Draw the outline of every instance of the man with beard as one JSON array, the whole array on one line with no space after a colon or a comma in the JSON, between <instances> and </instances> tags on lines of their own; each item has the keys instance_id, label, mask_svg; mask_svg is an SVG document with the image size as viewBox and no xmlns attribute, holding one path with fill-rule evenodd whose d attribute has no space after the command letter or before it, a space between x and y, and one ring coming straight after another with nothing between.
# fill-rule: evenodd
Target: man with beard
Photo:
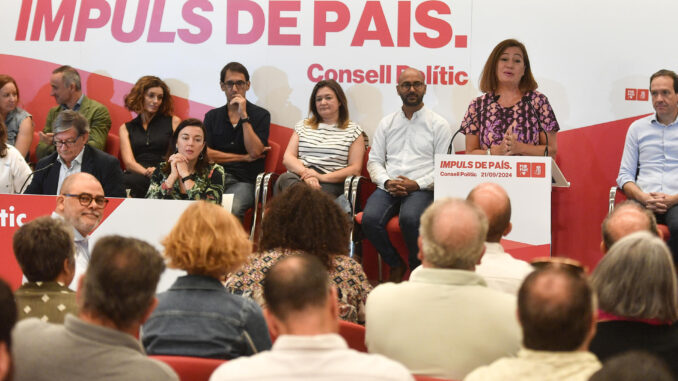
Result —
<instances>
[{"instance_id":1,"label":"man with beard","mask_svg":"<svg viewBox=\"0 0 678 381\"><path fill-rule=\"evenodd\" d=\"M435 164L434 159L435 154L444 154L451 140L451 131L446 120L439 115L424 106L423 100L426 90L425 78L422 72L413 68L406 68L399 76L396 89L404 104L401 109L383 118L375 132L367 166L371 178L378 188L368 199L363 215L362 225L364 233L390 268L390 281L397 282L401 281L407 269L406 265L390 241L385 226L391 218L399 213L399 223L403 237L408 249L408 263L410 270L421 264L417 257L418 251L419 224L420 216L433 200L433 188Z\"/></svg>"}]
</instances>

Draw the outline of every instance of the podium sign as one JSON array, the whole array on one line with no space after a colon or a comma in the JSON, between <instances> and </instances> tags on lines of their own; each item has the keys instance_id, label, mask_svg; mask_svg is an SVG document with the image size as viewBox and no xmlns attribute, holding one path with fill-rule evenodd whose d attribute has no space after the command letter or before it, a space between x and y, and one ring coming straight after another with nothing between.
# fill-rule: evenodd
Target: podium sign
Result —
<instances>
[{"instance_id":1,"label":"podium sign","mask_svg":"<svg viewBox=\"0 0 678 381\"><path fill-rule=\"evenodd\" d=\"M500 156L478 155L436 155L436 169L434 199L449 197L466 198L469 192L477 185L485 182L496 183L503 187L510 197L512 209L511 221L513 226L512 232L501 241L507 252L523 251L521 258L529 257L550 256L551 232L551 209L552 161L551 157L535 156Z\"/></svg>"}]
</instances>

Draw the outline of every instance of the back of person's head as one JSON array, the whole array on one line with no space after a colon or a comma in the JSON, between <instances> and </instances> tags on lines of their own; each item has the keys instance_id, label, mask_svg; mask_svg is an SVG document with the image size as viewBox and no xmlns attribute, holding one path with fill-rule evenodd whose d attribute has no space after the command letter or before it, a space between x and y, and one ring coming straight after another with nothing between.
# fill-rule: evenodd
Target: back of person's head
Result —
<instances>
[{"instance_id":1,"label":"back of person's head","mask_svg":"<svg viewBox=\"0 0 678 381\"><path fill-rule=\"evenodd\" d=\"M330 294L329 277L328 272L318 258L302 253L283 258L271 267L265 278L263 289L263 294L268 310L277 318L284 322L291 315L317 308L323 308L326 304Z\"/></svg>"},{"instance_id":2,"label":"back of person's head","mask_svg":"<svg viewBox=\"0 0 678 381\"><path fill-rule=\"evenodd\" d=\"M11 351L11 332L17 320L17 309L13 293L10 287L4 280L0 279L0 380L11 380L12 367L10 355Z\"/></svg>"},{"instance_id":3,"label":"back of person's head","mask_svg":"<svg viewBox=\"0 0 678 381\"><path fill-rule=\"evenodd\" d=\"M54 281L65 269L66 264L70 269L74 269L75 263L74 255L75 251L72 227L62 219L43 216L25 224L16 231L13 237L13 250L18 263L27 279L32 282L47 281Z\"/></svg>"},{"instance_id":4,"label":"back of person's head","mask_svg":"<svg viewBox=\"0 0 678 381\"><path fill-rule=\"evenodd\" d=\"M661 239L647 232L637 232L624 237L614 244L610 250L600 261L592 274L592 285L597 294L600 308L604 311L622 317L640 319L656 319L667 322L674 322L678 320L678 287L673 260L669 249Z\"/></svg>"},{"instance_id":5,"label":"back of person's head","mask_svg":"<svg viewBox=\"0 0 678 381\"><path fill-rule=\"evenodd\" d=\"M333 255L348 255L349 231L349 221L346 215L330 196L320 190L316 190L305 184L300 183L290 187L272 200L263 220L262 225L262 236L259 247L262 251L278 249L298 250L318 257L328 270L331 266Z\"/></svg>"},{"instance_id":6,"label":"back of person's head","mask_svg":"<svg viewBox=\"0 0 678 381\"><path fill-rule=\"evenodd\" d=\"M657 227L656 218L653 213L634 200L627 200L615 206L611 213L606 216L602 223L601 228L603 243L603 250L605 251L610 249L614 243L623 237L637 231L647 231L657 236L660 234Z\"/></svg>"},{"instance_id":7,"label":"back of person's head","mask_svg":"<svg viewBox=\"0 0 678 381\"><path fill-rule=\"evenodd\" d=\"M673 381L674 379L666 363L654 355L646 352L638 351L628 351L610 358L603 363L603 367L589 378L589 381Z\"/></svg>"},{"instance_id":8,"label":"back of person's head","mask_svg":"<svg viewBox=\"0 0 678 381\"><path fill-rule=\"evenodd\" d=\"M221 206L203 201L199 201L190 205L182 214L170 233L163 241L165 249L165 257L169 259L168 266L174 268L183 269L190 274L211 276L217 278L234 270L244 263L251 252L252 246L238 219Z\"/></svg>"},{"instance_id":9,"label":"back of person's head","mask_svg":"<svg viewBox=\"0 0 678 381\"><path fill-rule=\"evenodd\" d=\"M523 344L527 349L546 351L573 351L588 345L594 325L594 308L593 295L588 282L583 274L567 268L553 265L538 269L527 276L519 290L518 297L518 314L523 333Z\"/></svg>"},{"instance_id":10,"label":"back of person's head","mask_svg":"<svg viewBox=\"0 0 678 381\"><path fill-rule=\"evenodd\" d=\"M467 197L468 200L476 204L485 214L488 220L488 229L486 241L491 242L500 242L501 238L507 233L510 226L511 214L511 206L510 199L506 191L500 185L493 183L482 183L471 190Z\"/></svg>"},{"instance_id":11,"label":"back of person's head","mask_svg":"<svg viewBox=\"0 0 678 381\"><path fill-rule=\"evenodd\" d=\"M81 313L85 313L108 320L120 329L128 328L145 317L154 301L156 288L161 274L165 267L163 259L158 251L151 245L138 239L119 236L108 236L100 239L93 248L87 270L82 282Z\"/></svg>"},{"instance_id":12,"label":"back of person's head","mask_svg":"<svg viewBox=\"0 0 678 381\"><path fill-rule=\"evenodd\" d=\"M423 261L430 263L433 267L455 269L472 270L479 261L483 253L488 227L487 219L484 214L476 205L469 201L458 199L446 198L434 202L422 213L420 229L421 245L420 249Z\"/></svg>"}]
</instances>

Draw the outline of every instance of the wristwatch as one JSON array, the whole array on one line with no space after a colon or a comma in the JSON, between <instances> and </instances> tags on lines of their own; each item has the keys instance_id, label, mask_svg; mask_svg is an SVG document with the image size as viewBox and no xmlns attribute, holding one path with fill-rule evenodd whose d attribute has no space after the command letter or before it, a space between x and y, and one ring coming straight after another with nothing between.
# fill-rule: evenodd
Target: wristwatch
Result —
<instances>
[{"instance_id":1,"label":"wristwatch","mask_svg":"<svg viewBox=\"0 0 678 381\"><path fill-rule=\"evenodd\" d=\"M241 118L240 121L241 124L248 123L252 124L251 123L251 121L249 117L245 117L247 118Z\"/></svg>"},{"instance_id":2,"label":"wristwatch","mask_svg":"<svg viewBox=\"0 0 678 381\"><path fill-rule=\"evenodd\" d=\"M191 174L181 178L182 183L183 182L186 182L188 180L195 180L195 174Z\"/></svg>"}]
</instances>

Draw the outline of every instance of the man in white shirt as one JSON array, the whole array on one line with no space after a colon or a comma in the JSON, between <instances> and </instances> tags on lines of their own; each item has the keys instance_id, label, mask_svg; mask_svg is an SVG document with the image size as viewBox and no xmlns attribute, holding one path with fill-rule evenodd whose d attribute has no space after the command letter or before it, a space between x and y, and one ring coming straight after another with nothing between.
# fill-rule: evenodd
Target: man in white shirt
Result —
<instances>
[{"instance_id":1,"label":"man in white shirt","mask_svg":"<svg viewBox=\"0 0 678 381\"><path fill-rule=\"evenodd\" d=\"M325 380L414 380L409 372L401 365L382 356L362 353L348 348L344 339L339 334L337 288L329 285L328 272L318 258L304 254L286 257L273 266L267 275L264 285L264 296L267 306L264 311L271 330L278 336L271 350L248 357L241 357L221 365L211 376L210 381L233 380L298 380L302 379Z\"/></svg>"},{"instance_id":2,"label":"man in white shirt","mask_svg":"<svg viewBox=\"0 0 678 381\"><path fill-rule=\"evenodd\" d=\"M488 220L489 227L485 241L485 251L480 263L476 268L476 273L482 276L490 288L516 295L523 280L534 268L526 262L514 258L509 254L505 252L500 242L502 237L508 235L512 229L511 218L511 205L509 196L500 185L493 183L482 183L475 187L466 198L477 205L485 214Z\"/></svg>"},{"instance_id":3,"label":"man in white shirt","mask_svg":"<svg viewBox=\"0 0 678 381\"><path fill-rule=\"evenodd\" d=\"M500 359L487 366L480 367L469 374L464 380L469 381L501 380L542 381L585 381L602 366L596 356L587 349L595 334L597 315L592 290L581 269L580 272L554 264L533 272L525 280L519 291L518 300L518 315L523 332L523 347L517 355Z\"/></svg>"},{"instance_id":4,"label":"man in white shirt","mask_svg":"<svg viewBox=\"0 0 678 381\"><path fill-rule=\"evenodd\" d=\"M369 294L366 305L366 345L370 353L380 353L403 364L414 374L459 380L476 367L488 364L499 358L516 354L520 346L520 330L515 313L516 301L514 296L488 288L483 278L473 271L482 256L487 227L487 219L479 208L467 200L441 199L432 204L421 216L420 258L423 264L407 281L399 284L385 283L377 287Z\"/></svg>"},{"instance_id":5,"label":"man in white shirt","mask_svg":"<svg viewBox=\"0 0 678 381\"><path fill-rule=\"evenodd\" d=\"M408 261L409 269L414 269L419 265L417 240L419 235L419 220L422 213L433 200L433 188L436 153L444 154L450 142L451 132L447 121L439 115L424 106L423 100L426 90L424 74L420 71L413 68L407 68L400 74L396 88L403 102L402 108L382 119L374 135L367 165L371 179L378 187L368 200L363 213L362 228L364 233L390 268L390 281L400 282L408 269L389 239L385 224L398 213L401 231L408 250Z\"/></svg>"}]
</instances>

